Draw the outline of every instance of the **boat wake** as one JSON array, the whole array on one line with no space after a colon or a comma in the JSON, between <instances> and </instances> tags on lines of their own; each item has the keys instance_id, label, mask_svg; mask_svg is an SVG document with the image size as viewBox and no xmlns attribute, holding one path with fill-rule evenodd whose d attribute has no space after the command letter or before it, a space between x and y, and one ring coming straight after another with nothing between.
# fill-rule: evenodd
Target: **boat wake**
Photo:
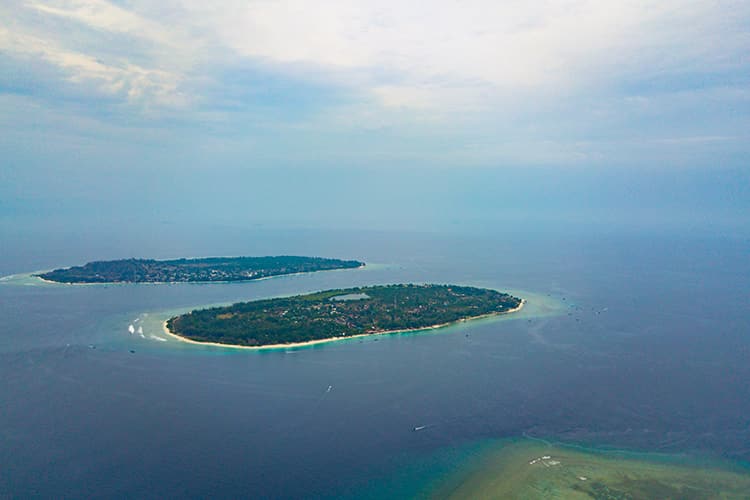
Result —
<instances>
[{"instance_id":1,"label":"boat wake","mask_svg":"<svg viewBox=\"0 0 750 500\"><path fill-rule=\"evenodd\" d=\"M430 425L425 425L417 426L413 428L413 432L417 432L430 428L437 424L432 424Z\"/></svg>"}]
</instances>

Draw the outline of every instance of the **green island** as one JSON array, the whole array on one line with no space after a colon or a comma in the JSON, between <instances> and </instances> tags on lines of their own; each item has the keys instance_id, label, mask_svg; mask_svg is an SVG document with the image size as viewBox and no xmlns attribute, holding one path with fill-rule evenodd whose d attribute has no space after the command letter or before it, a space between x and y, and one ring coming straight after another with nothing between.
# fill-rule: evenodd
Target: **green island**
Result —
<instances>
[{"instance_id":1,"label":"green island","mask_svg":"<svg viewBox=\"0 0 750 500\"><path fill-rule=\"evenodd\" d=\"M328 270L358 268L364 266L363 261L297 256L266 256L264 257L219 257L165 260L141 259L128 259L90 262L82 266L77 266L36 274L40 278L49 281L72 284L87 283L161 283L184 282L223 282L246 281L281 275Z\"/></svg>"},{"instance_id":2,"label":"green island","mask_svg":"<svg viewBox=\"0 0 750 500\"><path fill-rule=\"evenodd\" d=\"M324 341L362 335L387 333L434 328L459 321L518 310L524 304L521 299L495 290L453 285L433 285L398 284L330 290L304 295L239 303L229 306L197 310L169 319L165 324L168 333L195 342L254 347L296 344Z\"/></svg>"},{"instance_id":3,"label":"green island","mask_svg":"<svg viewBox=\"0 0 750 500\"><path fill-rule=\"evenodd\" d=\"M563 446L549 446L526 440L522 440L491 447L434 488L427 497L444 499L546 499L550 498L571 499L621 500L674 499L688 500L707 499L750 499L750 475L747 470L729 463L691 463L684 457L654 455L650 454L626 455L621 452L603 452L573 449Z\"/></svg>"}]
</instances>

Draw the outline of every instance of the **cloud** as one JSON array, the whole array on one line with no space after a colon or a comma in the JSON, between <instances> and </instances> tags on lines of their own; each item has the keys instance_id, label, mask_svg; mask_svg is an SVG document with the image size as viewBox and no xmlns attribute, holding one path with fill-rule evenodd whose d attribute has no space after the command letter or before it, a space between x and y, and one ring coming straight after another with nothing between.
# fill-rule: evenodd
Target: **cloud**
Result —
<instances>
[{"instance_id":1,"label":"cloud","mask_svg":"<svg viewBox=\"0 0 750 500\"><path fill-rule=\"evenodd\" d=\"M18 61L17 73L33 73L33 68L45 64L56 69L66 85L77 86L95 96L112 96L147 110L157 106L176 108L185 107L191 99L182 88L187 77L186 67L167 60L166 53L181 53L184 48L179 45L179 41L156 23L104 1L93 0L48 3L32 2L13 6L0 13L15 21L0 29L0 49L5 55ZM113 34L124 34L124 38L113 38ZM134 38L141 43L131 43ZM50 71L41 71L49 76ZM148 50L138 50L145 46Z\"/></svg>"},{"instance_id":2,"label":"cloud","mask_svg":"<svg viewBox=\"0 0 750 500\"><path fill-rule=\"evenodd\" d=\"M654 143L684 145L699 144L731 141L737 139L737 137L729 136L689 136L687 137L676 137L656 139L653 140Z\"/></svg>"},{"instance_id":3,"label":"cloud","mask_svg":"<svg viewBox=\"0 0 750 500\"><path fill-rule=\"evenodd\" d=\"M28 2L25 7L47 14L73 20L87 25L97 29L113 32L129 33L139 37L146 37L157 43L171 44L170 37L166 35L165 30L155 22L143 18L135 13L102 0L75 0L63 2L50 3Z\"/></svg>"},{"instance_id":4,"label":"cloud","mask_svg":"<svg viewBox=\"0 0 750 500\"><path fill-rule=\"evenodd\" d=\"M706 158L722 147L741 154L743 135L736 130L748 127L748 54L750 50L750 5L743 1L547 0L539 3L516 0L435 0L427 5L393 0L223 0L220 5L196 0L27 0L8 0L0 5L0 77L0 93L23 95L52 108L73 100L79 107L68 115L99 113L123 126L139 127L148 121L175 129L191 126L196 132L234 139L238 159L254 144L270 158L291 155L287 141L296 141L302 159L315 149L319 158L343 158L340 162L360 161L362 151L379 158L492 164L519 162L561 163L623 161L635 147L643 157L659 147L662 159L681 147L680 161L691 156L683 151L700 148Z\"/></svg>"},{"instance_id":5,"label":"cloud","mask_svg":"<svg viewBox=\"0 0 750 500\"><path fill-rule=\"evenodd\" d=\"M0 46L9 51L17 58L34 62L42 60L63 70L67 81L92 87L97 91L104 94L121 95L129 101L134 102L148 101L164 105L177 106L185 105L185 97L179 92L180 76L160 69L145 68L127 61L121 61L107 64L91 55L67 50L54 41L22 33L12 33L0 27Z\"/></svg>"},{"instance_id":6,"label":"cloud","mask_svg":"<svg viewBox=\"0 0 750 500\"><path fill-rule=\"evenodd\" d=\"M720 67L743 65L737 58L748 45L746 22L750 8L740 2L654 2L624 0L603 2L594 0L533 2L509 1L485 1L459 2L443 0L430 1L429 8L415 2L338 0L312 2L301 0L230 2L219 11L208 13L194 1L180 3L190 19L201 19L201 26L240 56L263 59L281 64L321 66L341 75L356 73L386 105L426 107L440 107L444 97L439 90L445 89L448 104L455 104L459 93L471 104L479 85L507 94L524 88L545 92L575 89L631 74L662 74L699 66L705 72Z\"/></svg>"},{"instance_id":7,"label":"cloud","mask_svg":"<svg viewBox=\"0 0 750 500\"><path fill-rule=\"evenodd\" d=\"M77 23L88 28L148 40L151 66L110 62L90 63L103 60L96 45L79 54L64 50L71 35L53 31L31 40L35 47L56 41L59 46L42 52L47 59L81 73L78 78L110 79L109 88L116 90L131 72L135 95L144 95L150 87L156 99L165 100L167 94L177 92L176 80L200 69L201 64L209 60L240 58L271 64L281 71L304 72L366 87L385 106L443 107L477 106L477 87L486 98L530 89L543 94L571 91L629 74L664 74L692 66L707 71L720 67L743 66L742 51L748 49L747 22L750 8L738 1L717 3L712 1L680 2L565 0L541 2L478 0L467 2L436 0L428 6L402 1L329 0L225 1L220 8L193 0L154 2L132 1L128 9L103 0L62 0L53 2L36 0L15 8ZM15 36L25 38L20 44L0 39L0 47L15 54L30 39L21 26ZM101 77L118 72L120 77Z\"/></svg>"}]
</instances>

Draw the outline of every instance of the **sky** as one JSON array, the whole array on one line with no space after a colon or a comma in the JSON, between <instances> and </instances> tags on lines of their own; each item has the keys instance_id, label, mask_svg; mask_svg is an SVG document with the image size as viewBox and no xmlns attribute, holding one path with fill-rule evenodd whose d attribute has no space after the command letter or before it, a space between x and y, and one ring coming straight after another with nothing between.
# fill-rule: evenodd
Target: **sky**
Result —
<instances>
[{"instance_id":1,"label":"sky","mask_svg":"<svg viewBox=\"0 0 750 500\"><path fill-rule=\"evenodd\" d=\"M662 218L746 220L750 150L750 3L743 1L491 1L249 0L204 1L3 0L0 11L0 216L102 211L194 216L200 212L254 212L247 220L305 220L325 217L338 206L330 199L409 207L390 212L389 220L418 209L443 217L452 209L474 217L515 213L544 205L548 219L619 207L619 217L657 205L666 209ZM351 220L367 218L367 209L349 210Z\"/></svg>"}]
</instances>

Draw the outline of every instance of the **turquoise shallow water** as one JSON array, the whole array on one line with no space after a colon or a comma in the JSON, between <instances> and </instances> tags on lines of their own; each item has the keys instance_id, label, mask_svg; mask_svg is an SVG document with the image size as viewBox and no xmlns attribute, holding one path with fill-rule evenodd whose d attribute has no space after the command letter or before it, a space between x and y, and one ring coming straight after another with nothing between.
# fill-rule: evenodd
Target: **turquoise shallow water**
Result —
<instances>
[{"instance_id":1,"label":"turquoise shallow water","mask_svg":"<svg viewBox=\"0 0 750 500\"><path fill-rule=\"evenodd\" d=\"M664 477L659 472L659 467L674 467L686 470L689 475L694 471L706 471L706 478L714 478L719 481L712 485L709 480L705 482L705 487L716 489L708 492L708 497L718 492L719 486L734 487L737 478L750 484L750 463L726 460L702 455L679 453L661 453L602 447L583 446L570 443L533 439L520 436L503 439L488 439L438 449L425 454L411 454L393 457L394 469L381 476L356 485L347 492L342 492L343 498L445 498L452 495L462 498L462 489L466 489L467 485L481 484L485 477L503 477L505 461L524 468L531 468L530 460L551 455L564 468L569 468L568 453L594 463L606 463L617 478L632 464L654 471L654 478ZM512 498L559 498L551 492L538 491L534 494L527 493ZM746 493L741 488L728 498L746 498ZM506 484L523 483L519 478L514 478L511 473ZM737 475L723 478L724 473ZM586 473L591 474L592 470L589 466ZM507 498L502 495L493 498ZM584 476L584 480L592 479Z\"/></svg>"},{"instance_id":2,"label":"turquoise shallow water","mask_svg":"<svg viewBox=\"0 0 750 500\"><path fill-rule=\"evenodd\" d=\"M348 233L247 235L247 247L264 254L289 253L346 257L386 263L359 270L291 276L238 284L64 286L41 284L28 279L0 281L0 381L0 462L6 465L0 480L0 492L22 495L100 496L358 496L372 498L415 495L432 487L498 440L527 435L569 443L671 455L746 460L750 444L746 415L750 414L748 319L745 288L750 271L744 242L731 240L694 240L629 236L606 239ZM468 322L433 331L363 338L297 349L250 351L190 345L162 337L162 320L195 307L315 291L389 282L455 283L504 289L529 301L519 314ZM185 243L185 255L239 253L221 250L238 242L216 238L208 250L197 240ZM55 255L37 256L33 267L3 262L8 275L56 266ZM76 254L74 241L67 254Z\"/></svg>"}]
</instances>

